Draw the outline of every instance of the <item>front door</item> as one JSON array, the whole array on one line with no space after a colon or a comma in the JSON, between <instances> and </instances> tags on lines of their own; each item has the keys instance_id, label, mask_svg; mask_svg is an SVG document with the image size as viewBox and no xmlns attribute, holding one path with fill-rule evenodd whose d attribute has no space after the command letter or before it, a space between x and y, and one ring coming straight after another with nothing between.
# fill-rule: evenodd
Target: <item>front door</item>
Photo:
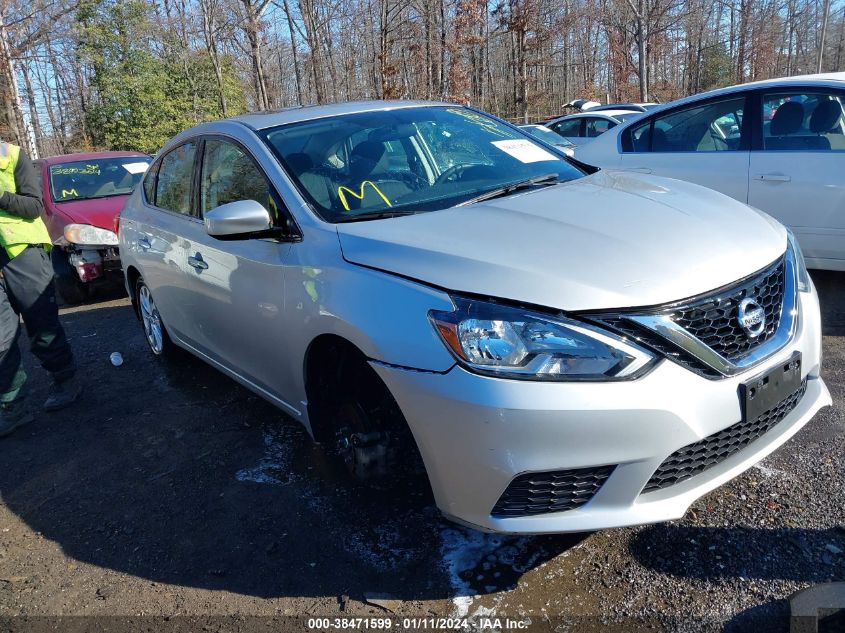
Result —
<instances>
[{"instance_id":1,"label":"front door","mask_svg":"<svg viewBox=\"0 0 845 633\"><path fill-rule=\"evenodd\" d=\"M286 352L277 345L283 338L284 262L290 251L290 244L271 239L250 239L222 241L208 235L203 225L198 223L194 232L186 238L189 243L183 264L195 326L198 350L235 372L272 396L280 397L280 358ZM229 140L209 138L204 141L201 156L197 204L200 217L218 206L231 202L250 199L261 202L274 218L280 219L278 198L265 175L244 148Z\"/></svg>"}]
</instances>

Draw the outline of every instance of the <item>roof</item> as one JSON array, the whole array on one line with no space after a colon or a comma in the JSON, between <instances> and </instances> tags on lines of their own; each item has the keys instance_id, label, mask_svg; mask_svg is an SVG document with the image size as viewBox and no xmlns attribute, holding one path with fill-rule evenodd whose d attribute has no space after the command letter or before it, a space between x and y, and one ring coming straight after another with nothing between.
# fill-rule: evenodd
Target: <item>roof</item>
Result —
<instances>
[{"instance_id":1,"label":"roof","mask_svg":"<svg viewBox=\"0 0 845 633\"><path fill-rule=\"evenodd\" d=\"M792 84L800 85L805 84L815 84L824 85L845 83L845 72L828 73L801 75L768 79L720 88L678 99L661 105L649 112L652 113L664 110L679 105L696 101L701 99L730 94L752 88L764 88L768 86L783 86L788 87ZM836 86L840 88L845 86Z\"/></svg>"},{"instance_id":2,"label":"roof","mask_svg":"<svg viewBox=\"0 0 845 633\"><path fill-rule=\"evenodd\" d=\"M645 112L646 110L643 105L635 103L614 103L612 104L601 105L592 107L584 111L591 112L597 112L615 110L630 110L640 112Z\"/></svg>"},{"instance_id":3,"label":"roof","mask_svg":"<svg viewBox=\"0 0 845 633\"><path fill-rule=\"evenodd\" d=\"M624 115L635 114L639 115L644 113L638 110L614 109L616 110L605 110L597 111L589 110L582 112L562 116L555 120L581 118L594 117L607 118Z\"/></svg>"},{"instance_id":4,"label":"roof","mask_svg":"<svg viewBox=\"0 0 845 633\"><path fill-rule=\"evenodd\" d=\"M836 81L841 82L845 81L845 72L836 72L832 73L825 73L802 75L761 80L731 87L762 85L776 83L800 83L808 81Z\"/></svg>"},{"instance_id":5,"label":"roof","mask_svg":"<svg viewBox=\"0 0 845 633\"><path fill-rule=\"evenodd\" d=\"M280 110L266 112L250 113L234 117L231 120L240 122L255 130L260 130L284 124L334 116L376 111L385 111L402 108L458 105L453 103L441 102L406 100L373 100L369 101L348 102L320 105L299 106Z\"/></svg>"},{"instance_id":6,"label":"roof","mask_svg":"<svg viewBox=\"0 0 845 633\"><path fill-rule=\"evenodd\" d=\"M106 151L104 152L85 152L46 157L42 159L45 163L51 165L60 163L110 158L131 157L149 157L148 155L140 152L126 151Z\"/></svg>"}]
</instances>

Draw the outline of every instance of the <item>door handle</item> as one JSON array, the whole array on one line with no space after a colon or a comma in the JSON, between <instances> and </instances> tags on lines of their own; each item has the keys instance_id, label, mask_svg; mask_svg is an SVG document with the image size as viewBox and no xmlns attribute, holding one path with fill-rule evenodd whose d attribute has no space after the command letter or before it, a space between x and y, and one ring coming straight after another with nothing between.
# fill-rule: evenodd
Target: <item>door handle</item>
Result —
<instances>
[{"instance_id":1,"label":"door handle","mask_svg":"<svg viewBox=\"0 0 845 633\"><path fill-rule=\"evenodd\" d=\"M759 174L755 177L761 181L780 182L791 182L791 177L787 175L781 174L769 173L764 174Z\"/></svg>"},{"instance_id":2,"label":"door handle","mask_svg":"<svg viewBox=\"0 0 845 633\"><path fill-rule=\"evenodd\" d=\"M151 249L151 244L147 237L143 236L137 239L137 244L141 249L145 251Z\"/></svg>"},{"instance_id":3,"label":"door handle","mask_svg":"<svg viewBox=\"0 0 845 633\"><path fill-rule=\"evenodd\" d=\"M624 170L637 173L650 174L654 172L651 168L643 167L629 167Z\"/></svg>"},{"instance_id":4,"label":"door handle","mask_svg":"<svg viewBox=\"0 0 845 633\"><path fill-rule=\"evenodd\" d=\"M196 255L188 257L188 264L192 267L199 271L208 269L208 265L203 259L200 253L196 253Z\"/></svg>"}]
</instances>

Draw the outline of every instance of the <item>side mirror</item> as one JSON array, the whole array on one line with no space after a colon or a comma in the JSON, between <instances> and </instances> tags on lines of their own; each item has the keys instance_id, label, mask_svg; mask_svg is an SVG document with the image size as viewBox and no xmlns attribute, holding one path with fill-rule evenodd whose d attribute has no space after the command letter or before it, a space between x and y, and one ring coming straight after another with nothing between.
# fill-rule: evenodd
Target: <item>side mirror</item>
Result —
<instances>
[{"instance_id":1,"label":"side mirror","mask_svg":"<svg viewBox=\"0 0 845 633\"><path fill-rule=\"evenodd\" d=\"M205 214L205 224L207 233L211 236L223 240L246 239L258 237L268 237L278 232L272 225L270 215L263 205L254 200L242 200L220 205Z\"/></svg>"}]
</instances>

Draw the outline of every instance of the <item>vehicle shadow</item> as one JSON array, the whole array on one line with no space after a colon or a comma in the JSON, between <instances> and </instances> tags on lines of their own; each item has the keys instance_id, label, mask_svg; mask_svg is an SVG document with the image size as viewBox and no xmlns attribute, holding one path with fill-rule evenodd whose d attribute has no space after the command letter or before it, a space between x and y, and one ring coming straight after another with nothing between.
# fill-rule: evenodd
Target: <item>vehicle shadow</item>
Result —
<instances>
[{"instance_id":1,"label":"vehicle shadow","mask_svg":"<svg viewBox=\"0 0 845 633\"><path fill-rule=\"evenodd\" d=\"M800 528L704 527L672 524L652 525L637 532L630 541L629 550L638 563L661 574L703 581L710 583L736 579L752 588L759 581L792 581L808 585L845 580L845 528L816 529ZM785 598L766 601L736 614L721 630L725 633L739 633L747 631L786 632L789 628L789 604Z\"/></svg>"},{"instance_id":2,"label":"vehicle shadow","mask_svg":"<svg viewBox=\"0 0 845 633\"><path fill-rule=\"evenodd\" d=\"M750 631L764 631L768 633L790 633L790 610L788 601L784 599L769 602L743 610L728 621L722 629L722 633L746 633ZM821 629L818 633L824 633Z\"/></svg>"},{"instance_id":3,"label":"vehicle shadow","mask_svg":"<svg viewBox=\"0 0 845 633\"><path fill-rule=\"evenodd\" d=\"M639 531L633 537L629 546L630 552L641 565L667 575L701 579L739 578L745 580L787 580L811 583L845 580L845 557L840 556L845 550L845 528L821 529L791 528L713 527L688 526L669 523L650 526ZM794 561L792 565L783 562Z\"/></svg>"},{"instance_id":4,"label":"vehicle shadow","mask_svg":"<svg viewBox=\"0 0 845 633\"><path fill-rule=\"evenodd\" d=\"M842 299L845 295L845 273L832 271L811 270L810 273L819 295L823 334L827 336L845 336L845 303Z\"/></svg>"},{"instance_id":5,"label":"vehicle shadow","mask_svg":"<svg viewBox=\"0 0 845 633\"><path fill-rule=\"evenodd\" d=\"M157 582L191 587L224 590L257 597L337 597L345 595L361 601L365 593L385 593L396 599L446 599L488 593L515 586L522 574L580 542L585 535L533 538L486 535L445 522L425 495L372 491L345 484L300 426L211 367L189 356L173 366L159 362L149 354L138 323L129 305L108 305L67 312L62 317L88 387L79 403L62 414L37 414L35 422L1 442L0 497L8 509L73 559ZM34 385L34 405L47 393L44 372L25 354ZM121 351L125 364L114 368L107 359L112 351Z\"/></svg>"},{"instance_id":6,"label":"vehicle shadow","mask_svg":"<svg viewBox=\"0 0 845 633\"><path fill-rule=\"evenodd\" d=\"M77 308L115 300L126 297L126 291L122 276L118 276L110 273L109 277L101 281L95 281L88 297L84 301L77 303L66 303L57 290L56 295L59 306L65 308Z\"/></svg>"}]
</instances>

